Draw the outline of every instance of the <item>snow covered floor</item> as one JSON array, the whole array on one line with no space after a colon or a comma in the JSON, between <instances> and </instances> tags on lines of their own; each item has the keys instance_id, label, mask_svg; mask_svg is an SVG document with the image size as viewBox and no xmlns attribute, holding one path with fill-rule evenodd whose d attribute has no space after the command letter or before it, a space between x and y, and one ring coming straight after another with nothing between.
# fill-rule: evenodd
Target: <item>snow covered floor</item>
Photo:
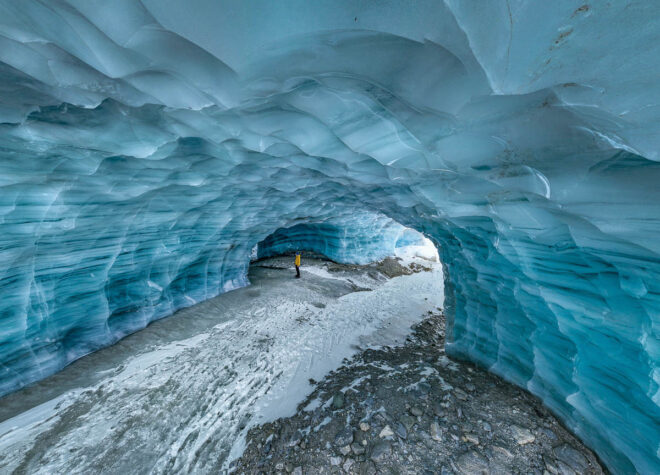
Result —
<instances>
[{"instance_id":1,"label":"snow covered floor","mask_svg":"<svg viewBox=\"0 0 660 475\"><path fill-rule=\"evenodd\" d=\"M266 261L250 268L251 286L222 295L185 310L80 361L51 378L0 400L0 451L0 473L15 471L35 473L119 473L216 472L242 453L245 433L252 425L295 413L295 408L312 389L308 378L320 379L360 347L401 343L411 324L421 320L426 312L443 305L443 282L440 264L419 260L433 271L385 280L370 268L347 267L343 272L329 272L326 262L307 260L302 279L292 279L293 271L266 267Z\"/></svg>"}]
</instances>

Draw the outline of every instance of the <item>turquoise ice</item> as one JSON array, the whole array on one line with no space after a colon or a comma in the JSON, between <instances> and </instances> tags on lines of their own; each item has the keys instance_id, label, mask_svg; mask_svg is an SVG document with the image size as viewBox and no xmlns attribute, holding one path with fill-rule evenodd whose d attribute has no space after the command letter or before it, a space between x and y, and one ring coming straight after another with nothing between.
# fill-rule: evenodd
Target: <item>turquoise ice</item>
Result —
<instances>
[{"instance_id":1,"label":"turquoise ice","mask_svg":"<svg viewBox=\"0 0 660 475\"><path fill-rule=\"evenodd\" d=\"M246 272L253 246L267 238L319 246L332 258L353 263L390 253L400 236L393 221L423 232L438 245L446 271L447 312L451 325L449 353L472 360L539 396L618 473L660 474L660 3L644 0L530 2L520 0L323 2L252 0L1 1L0 9L0 395L54 373L72 361L177 310L247 283Z\"/></svg>"}]
</instances>

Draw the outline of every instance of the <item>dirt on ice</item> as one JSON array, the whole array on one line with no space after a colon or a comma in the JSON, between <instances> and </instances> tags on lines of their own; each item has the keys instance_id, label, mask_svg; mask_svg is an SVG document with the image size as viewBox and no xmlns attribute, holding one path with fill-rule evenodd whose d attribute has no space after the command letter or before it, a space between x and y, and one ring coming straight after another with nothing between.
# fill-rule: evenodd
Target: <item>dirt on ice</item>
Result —
<instances>
[{"instance_id":1,"label":"dirt on ice","mask_svg":"<svg viewBox=\"0 0 660 475\"><path fill-rule=\"evenodd\" d=\"M441 312L429 312L428 317L416 325L403 346L368 349L355 356L316 385L314 391L299 406L295 416L277 420L249 430L246 450L233 466L236 473L292 473L297 475L335 473L364 474L540 474L602 474L603 470L594 454L570 433L530 394L469 363L451 360L444 353L444 317Z\"/></svg>"},{"instance_id":2,"label":"dirt on ice","mask_svg":"<svg viewBox=\"0 0 660 475\"><path fill-rule=\"evenodd\" d=\"M308 379L320 379L363 348L403 343L413 324L420 321L425 313L443 304L443 273L439 263L422 263L430 272L411 273L412 260L400 263L395 260L364 266L346 266L303 256L302 279L295 279L292 257L263 260L250 265L249 278L252 285L215 297L183 310L78 361L56 374L0 400L0 473L67 473L141 474L194 473L226 473L229 462L242 454L246 432L252 426L295 414L298 403L314 389Z\"/></svg>"}]
</instances>

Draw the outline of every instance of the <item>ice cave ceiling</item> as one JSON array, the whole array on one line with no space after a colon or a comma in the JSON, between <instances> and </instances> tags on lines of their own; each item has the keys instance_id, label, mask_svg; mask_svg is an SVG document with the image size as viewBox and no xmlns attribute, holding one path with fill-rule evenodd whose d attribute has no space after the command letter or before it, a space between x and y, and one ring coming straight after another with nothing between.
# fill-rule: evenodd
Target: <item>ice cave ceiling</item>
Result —
<instances>
[{"instance_id":1,"label":"ice cave ceiling","mask_svg":"<svg viewBox=\"0 0 660 475\"><path fill-rule=\"evenodd\" d=\"M395 220L434 239L447 269L447 313L453 324L449 352L477 362L539 396L618 473L660 473L660 3L646 0L532 2L520 0L338 1L1 0L0 8L0 395L55 372L74 360L181 308L244 284L251 248L278 229L322 228L330 257L350 262L389 252L397 239ZM313 244L314 233L302 232L300 245Z\"/></svg>"}]
</instances>

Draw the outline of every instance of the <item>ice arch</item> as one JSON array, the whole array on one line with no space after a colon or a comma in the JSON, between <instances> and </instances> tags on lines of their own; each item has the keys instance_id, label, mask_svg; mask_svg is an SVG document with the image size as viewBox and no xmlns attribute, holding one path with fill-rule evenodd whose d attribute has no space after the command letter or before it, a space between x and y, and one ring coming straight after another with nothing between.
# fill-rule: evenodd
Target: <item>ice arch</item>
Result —
<instances>
[{"instance_id":1,"label":"ice arch","mask_svg":"<svg viewBox=\"0 0 660 475\"><path fill-rule=\"evenodd\" d=\"M660 473L660 255L659 232L660 5L642 0L601 2L447 1L327 2L124 0L0 1L0 394L57 371L72 360L179 308L243 284L251 247L277 229L332 220L336 229L355 227L356 218L372 236L382 215L421 231L441 245L442 260L448 267L447 310L453 324L449 352L478 362L540 396L618 472Z\"/></svg>"},{"instance_id":2,"label":"ice arch","mask_svg":"<svg viewBox=\"0 0 660 475\"><path fill-rule=\"evenodd\" d=\"M404 235L406 228L388 218L378 214L359 212L341 219L331 218L323 222L315 223L301 223L288 228L280 228L266 238L258 244L257 258L263 258L299 250L313 251L328 257L336 261L363 264L376 261L395 254L396 249L399 239Z\"/></svg>"}]
</instances>

